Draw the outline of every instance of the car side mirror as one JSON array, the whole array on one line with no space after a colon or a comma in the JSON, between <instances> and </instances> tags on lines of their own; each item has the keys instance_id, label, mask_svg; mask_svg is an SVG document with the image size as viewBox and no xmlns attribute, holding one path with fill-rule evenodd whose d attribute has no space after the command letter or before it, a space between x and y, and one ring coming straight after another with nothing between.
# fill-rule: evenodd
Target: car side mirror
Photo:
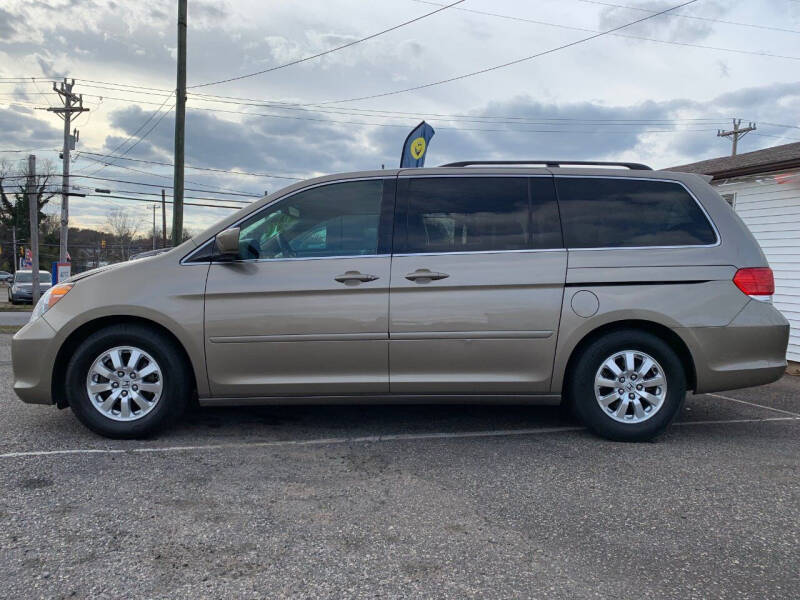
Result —
<instances>
[{"instance_id":1,"label":"car side mirror","mask_svg":"<svg viewBox=\"0 0 800 600\"><path fill-rule=\"evenodd\" d=\"M240 227L234 227L225 230L217 235L215 239L215 245L217 250L222 256L222 257L231 259L238 257L239 251L239 245Z\"/></svg>"}]
</instances>

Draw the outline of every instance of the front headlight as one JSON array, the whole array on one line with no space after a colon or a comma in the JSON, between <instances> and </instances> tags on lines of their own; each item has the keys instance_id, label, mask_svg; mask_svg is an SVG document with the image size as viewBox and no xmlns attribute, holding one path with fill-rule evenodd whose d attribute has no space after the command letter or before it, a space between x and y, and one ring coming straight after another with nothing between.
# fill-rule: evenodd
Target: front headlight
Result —
<instances>
[{"instance_id":1,"label":"front headlight","mask_svg":"<svg viewBox=\"0 0 800 600\"><path fill-rule=\"evenodd\" d=\"M70 291L74 284L70 283L63 283L51 287L43 294L33 310L31 316L30 321L34 321L44 314Z\"/></svg>"},{"instance_id":2,"label":"front headlight","mask_svg":"<svg viewBox=\"0 0 800 600\"><path fill-rule=\"evenodd\" d=\"M12 285L11 287L11 291L14 293L15 293L19 290L18 289L16 285Z\"/></svg>"}]
</instances>

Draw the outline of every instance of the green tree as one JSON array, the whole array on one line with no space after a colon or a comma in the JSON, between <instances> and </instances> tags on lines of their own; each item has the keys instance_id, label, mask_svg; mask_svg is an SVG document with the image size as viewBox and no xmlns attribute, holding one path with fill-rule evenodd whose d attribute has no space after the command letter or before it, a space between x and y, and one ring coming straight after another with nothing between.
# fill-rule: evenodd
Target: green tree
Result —
<instances>
[{"instance_id":1,"label":"green tree","mask_svg":"<svg viewBox=\"0 0 800 600\"><path fill-rule=\"evenodd\" d=\"M16 228L18 239L30 239L30 229L29 203L26 191L28 171L27 159L14 163L7 161L0 162L0 231L3 243L3 265L7 267L12 265L11 229ZM41 236L43 226L46 231L48 218L42 210L58 191L54 185L55 175L51 161L43 161L39 165L35 179L35 192ZM40 250L40 264L49 270L49 264Z\"/></svg>"}]
</instances>

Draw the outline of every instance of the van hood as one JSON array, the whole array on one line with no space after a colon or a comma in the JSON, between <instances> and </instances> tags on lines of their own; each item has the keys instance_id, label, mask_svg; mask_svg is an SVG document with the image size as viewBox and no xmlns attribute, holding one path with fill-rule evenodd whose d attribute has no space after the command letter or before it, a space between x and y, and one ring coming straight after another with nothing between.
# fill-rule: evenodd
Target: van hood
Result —
<instances>
[{"instance_id":1,"label":"van hood","mask_svg":"<svg viewBox=\"0 0 800 600\"><path fill-rule=\"evenodd\" d=\"M120 263L115 263L89 270L80 273L72 276L64 281L67 283L73 283L91 276L94 275L119 268L128 263L122 262L118 262Z\"/></svg>"}]
</instances>

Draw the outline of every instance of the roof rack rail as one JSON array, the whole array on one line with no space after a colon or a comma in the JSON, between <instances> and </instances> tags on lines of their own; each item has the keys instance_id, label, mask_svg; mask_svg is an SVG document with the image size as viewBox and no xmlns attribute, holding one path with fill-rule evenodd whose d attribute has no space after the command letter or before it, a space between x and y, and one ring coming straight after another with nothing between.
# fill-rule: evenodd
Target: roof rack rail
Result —
<instances>
[{"instance_id":1,"label":"roof rack rail","mask_svg":"<svg viewBox=\"0 0 800 600\"><path fill-rule=\"evenodd\" d=\"M653 170L648 166L640 163L626 162L584 161L568 161L546 160L498 160L496 161L462 161L439 165L442 167L462 167L476 165L522 165L539 164L555 168L563 166L571 166L575 165L586 166L612 166L625 167L631 170Z\"/></svg>"}]
</instances>

